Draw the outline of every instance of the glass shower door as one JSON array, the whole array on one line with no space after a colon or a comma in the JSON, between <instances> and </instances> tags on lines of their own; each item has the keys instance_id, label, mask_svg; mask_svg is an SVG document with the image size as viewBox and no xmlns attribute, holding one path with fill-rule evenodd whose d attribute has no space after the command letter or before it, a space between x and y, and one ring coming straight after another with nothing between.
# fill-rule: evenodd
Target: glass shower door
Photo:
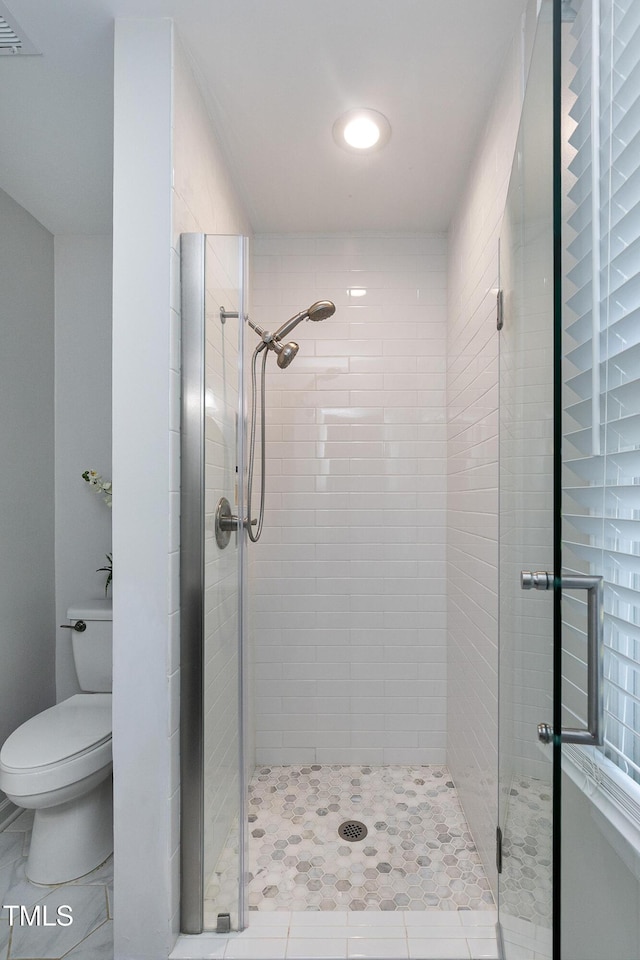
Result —
<instances>
[{"instance_id":1,"label":"glass shower door","mask_svg":"<svg viewBox=\"0 0 640 960\"><path fill-rule=\"evenodd\" d=\"M245 242L243 237L185 234L181 240L182 325L181 582L182 932L238 929L244 927L244 775L242 753L243 709L243 600L244 530L236 518L244 516L243 487L243 426L242 365L243 327L238 318L245 315Z\"/></svg>"},{"instance_id":2,"label":"glass shower door","mask_svg":"<svg viewBox=\"0 0 640 960\"><path fill-rule=\"evenodd\" d=\"M551 958L553 913L552 803L554 790L552 747L539 742L538 722L553 715L553 592L522 591L520 572L553 570L553 453L554 449L553 364L553 288L552 48L553 33L551 0L540 11L500 240L500 281L503 325L499 335L499 600L499 765L498 904L505 960L523 956Z\"/></svg>"},{"instance_id":3,"label":"glass shower door","mask_svg":"<svg viewBox=\"0 0 640 960\"><path fill-rule=\"evenodd\" d=\"M501 278L504 324L500 337L500 832L499 910L505 960L522 956L558 960L636 960L640 955L640 408L640 59L640 8L636 0L558 0L542 5L501 238Z\"/></svg>"}]
</instances>

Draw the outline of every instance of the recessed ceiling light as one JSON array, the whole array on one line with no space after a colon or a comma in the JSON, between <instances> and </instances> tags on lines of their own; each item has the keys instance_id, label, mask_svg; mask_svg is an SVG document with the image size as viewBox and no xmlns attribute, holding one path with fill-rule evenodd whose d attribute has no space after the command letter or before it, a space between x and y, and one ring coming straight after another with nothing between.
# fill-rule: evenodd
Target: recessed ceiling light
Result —
<instances>
[{"instance_id":1,"label":"recessed ceiling light","mask_svg":"<svg viewBox=\"0 0 640 960\"><path fill-rule=\"evenodd\" d=\"M349 111L342 116L334 123L333 130L334 139L339 146L354 152L371 152L383 146L388 141L391 134L391 128L389 122L385 116L377 111L370 109L359 109Z\"/></svg>"}]
</instances>

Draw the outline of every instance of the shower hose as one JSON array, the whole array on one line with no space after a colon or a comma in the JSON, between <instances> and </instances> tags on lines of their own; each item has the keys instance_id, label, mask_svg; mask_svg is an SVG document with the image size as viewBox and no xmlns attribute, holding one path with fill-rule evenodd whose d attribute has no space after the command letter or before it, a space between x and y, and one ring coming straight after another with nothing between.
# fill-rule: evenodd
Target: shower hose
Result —
<instances>
[{"instance_id":1,"label":"shower hose","mask_svg":"<svg viewBox=\"0 0 640 960\"><path fill-rule=\"evenodd\" d=\"M265 371L268 352L266 348L267 344L263 342L258 344L253 354L252 361L251 390L251 420L248 473L247 496L247 513L248 521L246 525L248 536L253 543L258 541L262 531L264 516L265 492L265 458L266 454L265 435ZM263 353L261 369L260 404L261 430L261 453L260 504L257 525L254 533L252 523L252 494L255 459L255 442L257 411L256 397L257 391L257 357L260 352Z\"/></svg>"}]
</instances>

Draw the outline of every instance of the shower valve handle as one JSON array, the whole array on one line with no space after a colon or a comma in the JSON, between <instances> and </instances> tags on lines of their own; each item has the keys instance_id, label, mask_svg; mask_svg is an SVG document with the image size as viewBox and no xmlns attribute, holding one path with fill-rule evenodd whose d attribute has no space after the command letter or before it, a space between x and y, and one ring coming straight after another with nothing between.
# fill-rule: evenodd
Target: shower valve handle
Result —
<instances>
[{"instance_id":1,"label":"shower valve handle","mask_svg":"<svg viewBox=\"0 0 640 960\"><path fill-rule=\"evenodd\" d=\"M220 529L225 532L230 532L237 529L240 525L239 518L235 515L227 516L223 516L220 521ZM257 525L257 518L250 521L247 517L243 524L244 527L253 526Z\"/></svg>"},{"instance_id":2,"label":"shower valve handle","mask_svg":"<svg viewBox=\"0 0 640 960\"><path fill-rule=\"evenodd\" d=\"M219 501L216 508L214 525L215 531L216 541L219 547L223 549L228 545L232 532L237 530L240 526L241 522L237 516L232 514L231 509L231 505L226 497L222 497ZM250 520L246 519L242 525L246 528L257 524L257 519Z\"/></svg>"}]
</instances>

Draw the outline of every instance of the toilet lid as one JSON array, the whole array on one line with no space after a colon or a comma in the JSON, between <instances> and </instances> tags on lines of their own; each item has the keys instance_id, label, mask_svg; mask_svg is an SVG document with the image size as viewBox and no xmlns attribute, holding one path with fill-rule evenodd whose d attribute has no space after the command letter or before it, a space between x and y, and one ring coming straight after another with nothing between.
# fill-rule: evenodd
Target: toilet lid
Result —
<instances>
[{"instance_id":1,"label":"toilet lid","mask_svg":"<svg viewBox=\"0 0 640 960\"><path fill-rule=\"evenodd\" d=\"M4 767L19 770L58 763L84 753L111 738L112 732L111 694L78 694L46 710L27 721L11 734L2 748L0 759Z\"/></svg>"}]
</instances>

